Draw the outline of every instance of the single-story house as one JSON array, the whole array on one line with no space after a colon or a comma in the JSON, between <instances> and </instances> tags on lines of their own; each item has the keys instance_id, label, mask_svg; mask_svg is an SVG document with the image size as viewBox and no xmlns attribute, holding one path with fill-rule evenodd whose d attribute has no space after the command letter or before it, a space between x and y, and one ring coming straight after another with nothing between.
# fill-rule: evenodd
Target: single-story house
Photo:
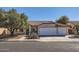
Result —
<instances>
[{"instance_id":1,"label":"single-story house","mask_svg":"<svg viewBox=\"0 0 79 59\"><path fill-rule=\"evenodd\" d=\"M59 35L66 35L70 33L68 33L69 25L65 25L63 24L57 23L50 21L29 21L29 31L30 35L34 30L39 36L52 36L56 35L54 36Z\"/></svg>"},{"instance_id":2,"label":"single-story house","mask_svg":"<svg viewBox=\"0 0 79 59\"><path fill-rule=\"evenodd\" d=\"M36 35L43 36L52 36L56 35L54 36L58 35L56 36L61 35L65 35L72 34L72 32L76 31L74 30L75 24L78 24L79 22L79 21L72 21L70 22L66 25L58 23L51 21L29 21L29 34L30 36L32 32L34 32L38 34ZM20 29L19 31L15 31L15 35L17 33L26 34L26 29ZM5 32L2 30L6 30L6 33L9 34L10 33L7 29L3 28L0 28L0 36L2 32L3 33Z\"/></svg>"}]
</instances>

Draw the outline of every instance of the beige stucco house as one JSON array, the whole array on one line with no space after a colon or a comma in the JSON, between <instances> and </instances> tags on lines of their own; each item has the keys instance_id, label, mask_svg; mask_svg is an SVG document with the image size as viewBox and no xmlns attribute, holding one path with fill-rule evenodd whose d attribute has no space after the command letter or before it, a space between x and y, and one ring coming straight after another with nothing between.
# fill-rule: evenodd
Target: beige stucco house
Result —
<instances>
[{"instance_id":1,"label":"beige stucco house","mask_svg":"<svg viewBox=\"0 0 79 59\"><path fill-rule=\"evenodd\" d=\"M67 25L62 24L53 22L51 21L31 21L29 22L29 26L30 32L29 30L30 34L33 30L34 31L40 36L48 36L61 35L67 35L68 33L69 26Z\"/></svg>"},{"instance_id":2,"label":"beige stucco house","mask_svg":"<svg viewBox=\"0 0 79 59\"><path fill-rule=\"evenodd\" d=\"M50 21L29 21L29 36L32 32L36 32L39 36L51 36L58 35L56 36L61 35L65 35L72 34L73 31L74 33L74 26L75 28L74 22L70 22L67 24L66 25L54 22ZM0 35L4 33L5 30L5 34L10 34L10 32L5 28L0 28ZM22 30L15 31L14 35L15 34L17 33L22 34L26 34L26 29L22 29Z\"/></svg>"}]
</instances>

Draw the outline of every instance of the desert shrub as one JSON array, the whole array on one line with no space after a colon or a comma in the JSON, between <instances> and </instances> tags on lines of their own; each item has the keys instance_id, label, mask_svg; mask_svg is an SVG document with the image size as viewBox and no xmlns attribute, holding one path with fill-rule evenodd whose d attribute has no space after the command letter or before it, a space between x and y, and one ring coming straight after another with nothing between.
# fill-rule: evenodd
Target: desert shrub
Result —
<instances>
[{"instance_id":1,"label":"desert shrub","mask_svg":"<svg viewBox=\"0 0 79 59\"><path fill-rule=\"evenodd\" d=\"M31 39L38 39L39 37L37 33L33 32L32 33L30 36Z\"/></svg>"}]
</instances>

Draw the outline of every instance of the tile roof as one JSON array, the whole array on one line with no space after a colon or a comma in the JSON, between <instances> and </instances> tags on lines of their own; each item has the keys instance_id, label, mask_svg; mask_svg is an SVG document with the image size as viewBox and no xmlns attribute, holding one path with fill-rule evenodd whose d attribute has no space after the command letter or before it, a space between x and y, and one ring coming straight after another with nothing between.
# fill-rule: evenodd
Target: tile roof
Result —
<instances>
[{"instance_id":1,"label":"tile roof","mask_svg":"<svg viewBox=\"0 0 79 59\"><path fill-rule=\"evenodd\" d=\"M55 24L55 25L62 26L68 26L63 24L62 24L51 21L29 21L29 24L32 25L38 25L45 24L49 24L51 26Z\"/></svg>"},{"instance_id":2,"label":"tile roof","mask_svg":"<svg viewBox=\"0 0 79 59\"><path fill-rule=\"evenodd\" d=\"M39 25L45 23L55 24L55 22L51 21L29 21L29 24L32 25Z\"/></svg>"},{"instance_id":3,"label":"tile roof","mask_svg":"<svg viewBox=\"0 0 79 59\"><path fill-rule=\"evenodd\" d=\"M73 25L79 24L79 21L70 21L70 23L75 24Z\"/></svg>"}]
</instances>

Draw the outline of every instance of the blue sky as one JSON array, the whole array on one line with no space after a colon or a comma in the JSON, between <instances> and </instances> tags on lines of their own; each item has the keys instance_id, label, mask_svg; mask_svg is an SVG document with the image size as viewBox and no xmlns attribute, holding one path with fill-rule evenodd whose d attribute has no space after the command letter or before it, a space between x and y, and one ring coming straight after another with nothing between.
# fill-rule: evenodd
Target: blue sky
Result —
<instances>
[{"instance_id":1,"label":"blue sky","mask_svg":"<svg viewBox=\"0 0 79 59\"><path fill-rule=\"evenodd\" d=\"M79 19L79 7L14 7L17 11L17 12L21 13L25 13L27 15L29 19L29 21L55 21L60 17L66 15L64 16L68 16L71 21L78 21ZM6 11L11 9L13 7L4 7L2 8L6 10Z\"/></svg>"}]
</instances>

